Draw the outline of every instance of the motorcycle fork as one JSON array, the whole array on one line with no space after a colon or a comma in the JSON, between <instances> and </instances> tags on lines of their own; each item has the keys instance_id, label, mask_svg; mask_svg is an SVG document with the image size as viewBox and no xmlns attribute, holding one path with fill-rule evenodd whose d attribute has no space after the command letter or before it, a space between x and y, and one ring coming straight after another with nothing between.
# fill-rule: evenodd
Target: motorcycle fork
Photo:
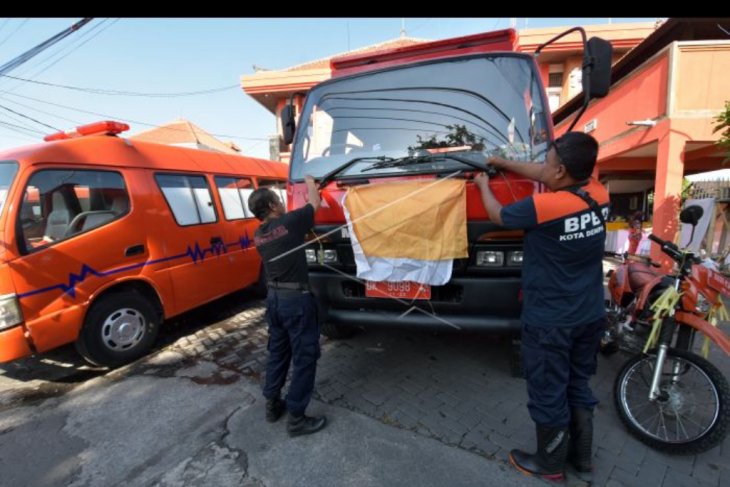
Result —
<instances>
[{"instance_id":1,"label":"motorcycle fork","mask_svg":"<svg viewBox=\"0 0 730 487\"><path fill-rule=\"evenodd\" d=\"M673 318L668 318L664 320L660 334L659 345L649 393L649 400L654 401L658 399L661 393L659 388L664 364L670 344L676 328L677 324ZM675 382L680 373L679 369L680 365L678 361L675 361L672 372L672 382Z\"/></svg>"}]
</instances>

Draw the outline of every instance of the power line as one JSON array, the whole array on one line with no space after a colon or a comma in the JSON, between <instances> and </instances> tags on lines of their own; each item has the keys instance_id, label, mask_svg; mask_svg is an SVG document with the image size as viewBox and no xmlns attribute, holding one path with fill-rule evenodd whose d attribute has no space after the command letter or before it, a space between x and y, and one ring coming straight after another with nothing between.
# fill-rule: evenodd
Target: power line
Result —
<instances>
[{"instance_id":1,"label":"power line","mask_svg":"<svg viewBox=\"0 0 730 487\"><path fill-rule=\"evenodd\" d=\"M23 69L19 71L18 75L31 77L28 73L33 70L38 68L47 63L51 62L58 56L69 50L73 50L78 45L85 41L87 37L89 37L99 28L106 23L107 19L103 19L98 22L93 23L85 30L68 42L56 44L46 52L43 52L44 56L40 56L27 64Z\"/></svg>"},{"instance_id":2,"label":"power line","mask_svg":"<svg viewBox=\"0 0 730 487\"><path fill-rule=\"evenodd\" d=\"M96 32L93 32L109 20L104 18L102 21L94 25L73 42L65 46L38 63L37 67L52 60L52 62L38 71L29 76L34 78L45 72L95 38L100 34L120 20L118 18ZM18 83L5 91L12 91L23 83ZM22 72L23 76L35 67L28 67L30 68ZM55 61L53 58L58 56L67 50L70 51L58 57Z\"/></svg>"},{"instance_id":3,"label":"power line","mask_svg":"<svg viewBox=\"0 0 730 487\"><path fill-rule=\"evenodd\" d=\"M18 125L14 124L4 121L0 120L0 125L6 126L6 127L19 133L25 133L20 131L22 130L26 131L27 136L27 132L34 132L43 136L44 132L33 129L28 128Z\"/></svg>"},{"instance_id":4,"label":"power line","mask_svg":"<svg viewBox=\"0 0 730 487\"><path fill-rule=\"evenodd\" d=\"M27 96L13 93L8 93L8 95L42 103L83 113L90 114L109 119L123 121L156 128L161 128L167 130L184 132L186 130L160 126L161 125L130 119L131 118L122 117L90 111L72 107ZM269 140L268 138L256 137L245 137L227 134L209 133L214 136L246 140L255 140L264 141Z\"/></svg>"},{"instance_id":5,"label":"power line","mask_svg":"<svg viewBox=\"0 0 730 487\"><path fill-rule=\"evenodd\" d=\"M95 24L86 30L70 43L62 46L54 52L49 54L46 58L42 59L34 66L32 62L25 66L27 69L21 69L19 74L24 76L32 70L39 67L45 63L52 62L46 66L32 74L26 75L34 78L46 71L71 54L104 31L120 19L115 19L112 23L95 33L92 33L105 23L109 19L104 19L100 22ZM9 93L24 85L23 82L16 82L0 93ZM0 78L0 84L5 80ZM64 54L66 50L70 51Z\"/></svg>"},{"instance_id":6,"label":"power line","mask_svg":"<svg viewBox=\"0 0 730 487\"><path fill-rule=\"evenodd\" d=\"M70 45L68 44L57 44L52 46L45 52L18 68L18 75L23 76L30 72L34 69L52 59L60 53L66 50ZM88 29L86 29L70 43L71 45L84 37L90 32L97 28L99 24L94 24ZM0 79L0 83L12 83L12 81ZM21 83L14 83L12 89L23 84Z\"/></svg>"},{"instance_id":7,"label":"power line","mask_svg":"<svg viewBox=\"0 0 730 487\"><path fill-rule=\"evenodd\" d=\"M19 26L0 42L0 46L2 45L8 40L22 27L28 22L28 18L22 21ZM4 23L3 26L5 25Z\"/></svg>"},{"instance_id":8,"label":"power line","mask_svg":"<svg viewBox=\"0 0 730 487\"><path fill-rule=\"evenodd\" d=\"M37 130L37 127L33 126L31 126L27 120L12 113L3 113L2 115L16 122L21 124L23 126L29 128L27 129Z\"/></svg>"},{"instance_id":9,"label":"power line","mask_svg":"<svg viewBox=\"0 0 730 487\"><path fill-rule=\"evenodd\" d=\"M85 18L80 21L27 51L8 62L0 66L0 74L5 74L10 71L25 63L51 46L70 35L81 28L94 18Z\"/></svg>"},{"instance_id":10,"label":"power line","mask_svg":"<svg viewBox=\"0 0 730 487\"><path fill-rule=\"evenodd\" d=\"M40 121L9 108L4 106L5 105L0 105L0 109L2 109L32 121L39 124L57 131L61 130L57 128Z\"/></svg>"},{"instance_id":11,"label":"power line","mask_svg":"<svg viewBox=\"0 0 730 487\"><path fill-rule=\"evenodd\" d=\"M21 118L16 116L11 113L2 113L2 115L7 118L3 118L3 120L18 123L29 130L37 130L37 128L33 127L31 127L29 123Z\"/></svg>"},{"instance_id":12,"label":"power line","mask_svg":"<svg viewBox=\"0 0 730 487\"><path fill-rule=\"evenodd\" d=\"M9 18L6 18L0 26L0 31L2 31L6 25L7 25L10 20Z\"/></svg>"},{"instance_id":13,"label":"power line","mask_svg":"<svg viewBox=\"0 0 730 487\"><path fill-rule=\"evenodd\" d=\"M24 141L37 142L37 137L32 137L19 131L16 131L15 134L20 134L24 136L20 137L16 136L18 135L9 135L6 133L0 135L0 139L3 138L8 138L20 140ZM0 129L1 128L8 130L14 130L9 128L8 128L0 125Z\"/></svg>"},{"instance_id":14,"label":"power line","mask_svg":"<svg viewBox=\"0 0 730 487\"><path fill-rule=\"evenodd\" d=\"M238 88L238 84L196 91L167 93L149 93L106 89L98 88L80 87L33 80L9 75L0 74L2 77L29 83L84 92L87 93L109 95L130 96L153 97L177 97L207 94Z\"/></svg>"},{"instance_id":15,"label":"power line","mask_svg":"<svg viewBox=\"0 0 730 487\"><path fill-rule=\"evenodd\" d=\"M82 125L84 122L72 119L56 114L39 109L39 108L24 104L17 101L13 100L0 96L3 101L8 102L33 111L69 122L70 122L76 125Z\"/></svg>"}]
</instances>

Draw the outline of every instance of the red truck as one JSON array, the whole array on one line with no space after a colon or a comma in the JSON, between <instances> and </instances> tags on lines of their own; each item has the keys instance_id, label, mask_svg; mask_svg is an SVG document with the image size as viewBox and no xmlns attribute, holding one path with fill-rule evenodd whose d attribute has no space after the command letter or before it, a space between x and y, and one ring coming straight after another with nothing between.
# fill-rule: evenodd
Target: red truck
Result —
<instances>
[{"instance_id":1,"label":"red truck","mask_svg":"<svg viewBox=\"0 0 730 487\"><path fill-rule=\"evenodd\" d=\"M509 29L368 53L343 56L331 60L332 78L319 84L309 92L297 120L292 102L280 112L285 143L293 143L287 192L290 210L306 204L305 174L313 175L320 185L324 205L317 212L313 237L307 249L311 285L320 305L322 334L337 339L351 334L353 326L399 326L453 328L501 333L516 338L520 332L522 233L503 229L490 221L472 179L475 172L487 170L486 157L497 155L542 164L554 135L545 89L535 59L544 46L574 30L582 34L585 56L583 80L586 107L591 98L605 96L609 87L611 44L597 37L587 41L582 28L574 28L550 40L533 54L517 52L517 31ZM445 285L431 286L425 294L421 286L409 283L365 282L357 278L353 251L341 200L349 188L365 184L376 185L386 181L454 177L466 178L468 257L454 260L451 278ZM543 190L542 186L510 172L493 176L490 184L497 198L505 205Z\"/></svg>"}]
</instances>

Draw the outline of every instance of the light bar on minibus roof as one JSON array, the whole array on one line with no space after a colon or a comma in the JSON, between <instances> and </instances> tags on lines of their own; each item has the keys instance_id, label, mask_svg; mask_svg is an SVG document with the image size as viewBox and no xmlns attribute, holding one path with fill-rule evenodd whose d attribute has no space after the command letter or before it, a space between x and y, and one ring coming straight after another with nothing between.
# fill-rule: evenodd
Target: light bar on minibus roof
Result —
<instances>
[{"instance_id":1,"label":"light bar on minibus roof","mask_svg":"<svg viewBox=\"0 0 730 487\"><path fill-rule=\"evenodd\" d=\"M125 123L113 121L101 121L80 126L78 126L75 130L67 132L60 132L46 136L43 140L47 142L92 135L115 135L125 131L129 130L129 125Z\"/></svg>"}]
</instances>

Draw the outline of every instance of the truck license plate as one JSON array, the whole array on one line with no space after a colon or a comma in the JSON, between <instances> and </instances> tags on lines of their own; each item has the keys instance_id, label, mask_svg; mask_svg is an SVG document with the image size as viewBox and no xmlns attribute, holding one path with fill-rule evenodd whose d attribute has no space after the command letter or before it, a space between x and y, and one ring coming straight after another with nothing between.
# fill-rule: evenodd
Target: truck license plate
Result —
<instances>
[{"instance_id":1,"label":"truck license plate","mask_svg":"<svg viewBox=\"0 0 730 487\"><path fill-rule=\"evenodd\" d=\"M431 297L431 289L430 285L407 281L399 282L390 282L384 281L378 282L366 281L366 297L387 298L412 299L420 299L429 300Z\"/></svg>"}]
</instances>

